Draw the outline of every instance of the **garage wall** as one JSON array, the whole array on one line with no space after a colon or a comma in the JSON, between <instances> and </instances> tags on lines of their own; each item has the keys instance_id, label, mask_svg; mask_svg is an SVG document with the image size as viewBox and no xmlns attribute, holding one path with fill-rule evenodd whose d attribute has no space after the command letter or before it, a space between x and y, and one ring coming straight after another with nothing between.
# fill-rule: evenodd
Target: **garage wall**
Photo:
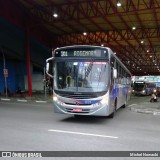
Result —
<instances>
[{"instance_id":1,"label":"garage wall","mask_svg":"<svg viewBox=\"0 0 160 160\"><path fill-rule=\"evenodd\" d=\"M25 31L24 31L20 28L12 24L8 21L0 17L0 92L4 92L4 86L3 63L3 58L2 51L5 56L6 62L6 67L8 70L8 75L7 81L8 87L11 92L15 92L18 86L22 89L25 89L25 76L27 75L26 68L26 59L25 50L26 52L25 45ZM45 62L47 58L51 56L49 48L41 43L35 38L31 36L30 41L31 65L32 64L36 64L42 68L42 70L45 65ZM31 69L31 72L34 76L34 73ZM44 75L41 73L40 73L40 74Z\"/></svg>"},{"instance_id":2,"label":"garage wall","mask_svg":"<svg viewBox=\"0 0 160 160\"><path fill-rule=\"evenodd\" d=\"M25 71L26 69L24 68L26 68L22 62L17 62L7 61L6 64L6 69L8 69L8 77L6 78L7 82L7 87L9 91L9 92L14 93L15 93L15 92L18 87L22 89L24 89L24 76L26 71ZM0 60L0 92L3 93L5 88L5 80L3 72L4 66L3 67L3 62L4 61Z\"/></svg>"}]
</instances>

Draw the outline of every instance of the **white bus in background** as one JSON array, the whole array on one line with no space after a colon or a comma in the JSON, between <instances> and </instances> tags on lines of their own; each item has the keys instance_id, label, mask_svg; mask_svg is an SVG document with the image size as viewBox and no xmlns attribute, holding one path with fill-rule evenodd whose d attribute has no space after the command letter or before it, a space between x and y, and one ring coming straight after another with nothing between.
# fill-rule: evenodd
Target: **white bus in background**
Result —
<instances>
[{"instance_id":1,"label":"white bus in background","mask_svg":"<svg viewBox=\"0 0 160 160\"><path fill-rule=\"evenodd\" d=\"M155 94L156 90L156 84L154 83L142 81L135 81L133 84L132 93L135 95L150 95L154 92Z\"/></svg>"},{"instance_id":2,"label":"white bus in background","mask_svg":"<svg viewBox=\"0 0 160 160\"><path fill-rule=\"evenodd\" d=\"M115 111L121 107L125 107L130 97L131 85L131 73L117 57L110 48L104 47L84 45L77 45L75 46L69 46L56 49L54 51L53 57L46 60L47 65L47 74L53 77L54 86L53 89L53 99L54 111L57 113L62 113L74 115L84 115L88 116L92 115L97 116L108 116L112 118L114 115ZM50 60L53 65L53 75L49 72L50 64Z\"/></svg>"}]
</instances>

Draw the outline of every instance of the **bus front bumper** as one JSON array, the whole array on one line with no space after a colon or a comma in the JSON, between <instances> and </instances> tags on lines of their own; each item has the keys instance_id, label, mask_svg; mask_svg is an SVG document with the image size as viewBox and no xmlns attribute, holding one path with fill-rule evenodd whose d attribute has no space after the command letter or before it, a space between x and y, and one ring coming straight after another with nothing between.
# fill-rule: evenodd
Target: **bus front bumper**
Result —
<instances>
[{"instance_id":1,"label":"bus front bumper","mask_svg":"<svg viewBox=\"0 0 160 160\"><path fill-rule=\"evenodd\" d=\"M63 105L59 104L61 103L54 102L53 105L54 103L54 112L57 113L69 114L76 115L86 115L90 116L88 115L101 116L107 116L109 115L108 110L109 112L108 105L98 105L94 106L93 104L91 105L67 105L63 103Z\"/></svg>"},{"instance_id":2,"label":"bus front bumper","mask_svg":"<svg viewBox=\"0 0 160 160\"><path fill-rule=\"evenodd\" d=\"M137 95L146 95L146 92L142 91L134 91L134 94Z\"/></svg>"}]
</instances>

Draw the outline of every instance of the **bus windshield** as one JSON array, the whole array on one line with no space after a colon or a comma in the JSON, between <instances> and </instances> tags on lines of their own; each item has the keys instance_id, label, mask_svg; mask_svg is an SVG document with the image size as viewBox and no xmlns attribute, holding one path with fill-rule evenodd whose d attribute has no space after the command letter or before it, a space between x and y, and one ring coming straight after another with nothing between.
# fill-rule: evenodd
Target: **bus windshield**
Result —
<instances>
[{"instance_id":1,"label":"bus windshield","mask_svg":"<svg viewBox=\"0 0 160 160\"><path fill-rule=\"evenodd\" d=\"M145 86L145 84L141 84L137 83L133 85L135 86L133 87L136 91L138 89L142 90Z\"/></svg>"},{"instance_id":2,"label":"bus windshield","mask_svg":"<svg viewBox=\"0 0 160 160\"><path fill-rule=\"evenodd\" d=\"M101 92L106 91L109 79L108 74L108 62L104 61L96 61L90 60L92 61L63 61L55 62L55 70L54 85L54 89L59 91L72 92Z\"/></svg>"}]
</instances>

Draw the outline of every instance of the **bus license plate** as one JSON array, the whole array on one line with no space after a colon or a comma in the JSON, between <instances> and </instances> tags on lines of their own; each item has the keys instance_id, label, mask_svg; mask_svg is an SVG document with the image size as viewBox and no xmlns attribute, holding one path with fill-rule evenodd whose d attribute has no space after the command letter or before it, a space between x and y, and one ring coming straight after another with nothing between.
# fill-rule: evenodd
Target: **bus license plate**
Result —
<instances>
[{"instance_id":1,"label":"bus license plate","mask_svg":"<svg viewBox=\"0 0 160 160\"><path fill-rule=\"evenodd\" d=\"M82 108L73 108L73 110L71 111L76 112L82 112Z\"/></svg>"}]
</instances>

